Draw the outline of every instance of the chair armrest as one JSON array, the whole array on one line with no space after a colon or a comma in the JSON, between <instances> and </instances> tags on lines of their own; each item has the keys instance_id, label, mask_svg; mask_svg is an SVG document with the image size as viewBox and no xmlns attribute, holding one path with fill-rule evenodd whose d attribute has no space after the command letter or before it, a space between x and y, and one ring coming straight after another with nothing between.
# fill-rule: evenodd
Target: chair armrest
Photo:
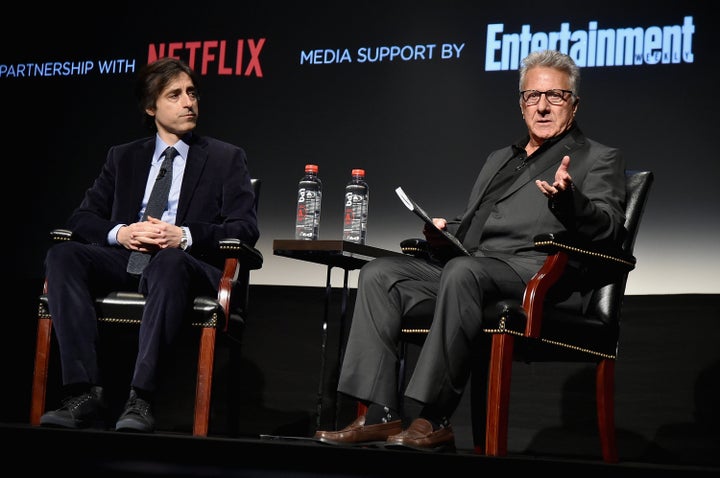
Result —
<instances>
[{"instance_id":1,"label":"chair armrest","mask_svg":"<svg viewBox=\"0 0 720 478\"><path fill-rule=\"evenodd\" d=\"M74 240L76 239L73 235L73 231L66 229L58 228L50 231L50 237L52 241L57 242Z\"/></svg>"},{"instance_id":2,"label":"chair armrest","mask_svg":"<svg viewBox=\"0 0 720 478\"><path fill-rule=\"evenodd\" d=\"M551 290L556 287L553 291L555 298L568 296L570 293L578 291L582 293L598 288L616 281L624 275L628 274L636 265L635 257L607 244L583 242L570 234L561 232L541 234L534 237L535 249L549 254L541 268L528 283L523 298L523 308L527 315L525 337L539 338L544 305Z\"/></svg>"},{"instance_id":3,"label":"chair armrest","mask_svg":"<svg viewBox=\"0 0 720 478\"><path fill-rule=\"evenodd\" d=\"M563 250L559 250L554 253L549 254L546 258L541 268L530 280L525 289L523 298L522 307L525 311L526 319L524 337L539 338L542 325L543 310L548 293L552 288L560 279L565 272L568 261L568 254Z\"/></svg>"},{"instance_id":4,"label":"chair armrest","mask_svg":"<svg viewBox=\"0 0 720 478\"><path fill-rule=\"evenodd\" d=\"M426 259L430 258L429 250L429 246L427 240L420 238L411 238L401 241L400 247L403 254L410 255L419 258Z\"/></svg>"},{"instance_id":5,"label":"chair armrest","mask_svg":"<svg viewBox=\"0 0 720 478\"><path fill-rule=\"evenodd\" d=\"M243 267L252 270L260 269L263 264L263 255L258 249L243 242L242 240L234 238L227 238L219 241L218 247L222 254L227 258L235 258L241 261ZM51 229L50 235L51 239L55 242L78 240L71 230L62 228Z\"/></svg>"},{"instance_id":6,"label":"chair armrest","mask_svg":"<svg viewBox=\"0 0 720 478\"><path fill-rule=\"evenodd\" d=\"M262 268L264 259L262 253L257 249L239 239L233 238L228 238L219 240L219 248L226 258L235 258L239 260L244 268L251 270L256 270Z\"/></svg>"},{"instance_id":7,"label":"chair armrest","mask_svg":"<svg viewBox=\"0 0 720 478\"><path fill-rule=\"evenodd\" d=\"M218 285L218 292L217 299L224 312L226 318L223 332L228 332L231 319L231 296L236 282L240 273L241 268L248 271L259 269L263 266L263 255L259 250L251 246L236 238L226 238L220 240L218 244L219 251L225 256L225 262L223 274Z\"/></svg>"},{"instance_id":8,"label":"chair armrest","mask_svg":"<svg viewBox=\"0 0 720 478\"><path fill-rule=\"evenodd\" d=\"M534 245L536 250L542 251L551 254L561 250L565 251L571 258L594 265L600 265L603 267L612 267L619 272L629 272L635 268L636 264L636 258L632 255L625 253L619 248L610 247L605 244L584 242L567 233L559 232L561 233L547 233L538 235L534 237Z\"/></svg>"}]
</instances>

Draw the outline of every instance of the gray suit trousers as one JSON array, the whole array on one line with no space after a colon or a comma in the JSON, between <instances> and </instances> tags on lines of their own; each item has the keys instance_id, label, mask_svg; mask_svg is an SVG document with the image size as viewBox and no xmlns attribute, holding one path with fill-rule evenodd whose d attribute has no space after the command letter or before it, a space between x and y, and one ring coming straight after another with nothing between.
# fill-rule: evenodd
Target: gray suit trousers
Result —
<instances>
[{"instance_id":1,"label":"gray suit trousers","mask_svg":"<svg viewBox=\"0 0 720 478\"><path fill-rule=\"evenodd\" d=\"M527 280L521 277L506 263L496 258L480 257L458 257L450 260L444 267L408 256L378 258L364 266L360 271L355 307L339 379L338 391L362 401L377 403L399 411L400 401L398 389L399 344L403 314L424 301L432 301L436 305L432 325L405 393L406 397L447 410L448 418L457 406L470 375L474 343L481 333L483 304L486 300L501 297L521 297Z\"/></svg>"}]
</instances>

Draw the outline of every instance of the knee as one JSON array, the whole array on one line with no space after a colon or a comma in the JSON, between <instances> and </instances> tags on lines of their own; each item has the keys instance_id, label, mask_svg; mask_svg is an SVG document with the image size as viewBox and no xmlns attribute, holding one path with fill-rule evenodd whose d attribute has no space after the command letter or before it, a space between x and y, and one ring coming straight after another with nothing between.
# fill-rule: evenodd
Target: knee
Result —
<instances>
[{"instance_id":1,"label":"knee","mask_svg":"<svg viewBox=\"0 0 720 478\"><path fill-rule=\"evenodd\" d=\"M382 263L382 258L378 258L365 264L360 270L358 277L358 280L360 283L368 281L373 281L380 275L384 272L385 268Z\"/></svg>"},{"instance_id":2,"label":"knee","mask_svg":"<svg viewBox=\"0 0 720 478\"><path fill-rule=\"evenodd\" d=\"M380 257L369 262L360 269L358 280L359 287L374 284L383 284L385 289L389 288L389 285L397 280L395 277L395 272L399 266L397 258L389 257ZM400 258L402 261L406 258Z\"/></svg>"},{"instance_id":3,"label":"knee","mask_svg":"<svg viewBox=\"0 0 720 478\"><path fill-rule=\"evenodd\" d=\"M448 261L443 270L441 282L444 283L446 287L449 285L458 285L471 283L476 285L477 281L477 263L472 257L457 257Z\"/></svg>"},{"instance_id":4,"label":"knee","mask_svg":"<svg viewBox=\"0 0 720 478\"><path fill-rule=\"evenodd\" d=\"M47 251L45 260L46 266L50 268L56 265L63 267L67 264L75 260L78 256L79 251L86 246L80 242L70 241L63 242L52 245Z\"/></svg>"},{"instance_id":5,"label":"knee","mask_svg":"<svg viewBox=\"0 0 720 478\"><path fill-rule=\"evenodd\" d=\"M185 252L177 248L160 249L154 256L142 274L148 278L153 276L159 274L166 278L170 277L176 274L181 274L184 269L187 257Z\"/></svg>"},{"instance_id":6,"label":"knee","mask_svg":"<svg viewBox=\"0 0 720 478\"><path fill-rule=\"evenodd\" d=\"M381 257L373 260L364 265L360 270L358 278L360 283L367 282L376 282L388 274L390 264L386 259Z\"/></svg>"},{"instance_id":7,"label":"knee","mask_svg":"<svg viewBox=\"0 0 720 478\"><path fill-rule=\"evenodd\" d=\"M470 257L456 257L447 262L443 270L443 275L454 277L461 277L468 274L472 275L472 271L476 266L476 261Z\"/></svg>"}]
</instances>

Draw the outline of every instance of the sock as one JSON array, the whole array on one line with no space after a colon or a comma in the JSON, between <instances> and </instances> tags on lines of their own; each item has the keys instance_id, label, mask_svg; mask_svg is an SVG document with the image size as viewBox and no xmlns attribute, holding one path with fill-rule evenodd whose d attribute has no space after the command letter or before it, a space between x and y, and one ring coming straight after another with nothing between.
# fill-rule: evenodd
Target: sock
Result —
<instances>
[{"instance_id":1,"label":"sock","mask_svg":"<svg viewBox=\"0 0 720 478\"><path fill-rule=\"evenodd\" d=\"M77 396L82 395L91 391L91 384L85 382L81 383L67 384L64 388L67 395L73 397Z\"/></svg>"},{"instance_id":2,"label":"sock","mask_svg":"<svg viewBox=\"0 0 720 478\"><path fill-rule=\"evenodd\" d=\"M134 387L131 387L135 392L138 398L142 399L148 402L152 403L153 399L153 392L151 392L132 386Z\"/></svg>"},{"instance_id":3,"label":"sock","mask_svg":"<svg viewBox=\"0 0 720 478\"><path fill-rule=\"evenodd\" d=\"M449 420L446 414L439 410L438 408L431 405L425 405L422 409L419 416L425 419L431 423L434 431L436 431L442 428L446 428L450 426Z\"/></svg>"},{"instance_id":4,"label":"sock","mask_svg":"<svg viewBox=\"0 0 720 478\"><path fill-rule=\"evenodd\" d=\"M385 423L400 419L400 415L398 411L374 403L370 403L367 410L365 424L370 425Z\"/></svg>"}]
</instances>

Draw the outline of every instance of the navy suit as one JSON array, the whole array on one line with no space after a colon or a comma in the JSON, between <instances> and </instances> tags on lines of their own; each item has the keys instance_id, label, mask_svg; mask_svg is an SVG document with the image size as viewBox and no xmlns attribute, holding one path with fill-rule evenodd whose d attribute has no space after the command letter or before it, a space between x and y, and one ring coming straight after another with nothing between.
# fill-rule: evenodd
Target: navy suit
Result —
<instances>
[{"instance_id":1,"label":"navy suit","mask_svg":"<svg viewBox=\"0 0 720 478\"><path fill-rule=\"evenodd\" d=\"M590 140L576 126L557 141L540 151L515 173L507 189L499 195L482 227L479 243L463 245L477 249L472 256L455 257L442 265L408 256L375 259L361 269L352 323L341 371L338 390L355 398L398 409L397 384L398 348L403 314L428 300L436 306L431 329L427 336L406 391L407 396L423 403L435 405L449 417L458 404L469 377L473 347L481 333L484 301L501 297L521 297L527 282L540 268L547 254L534 250L533 239L536 234L571 229L590 240L617 242L624 238L625 180L625 164L619 151ZM512 146L491 153L480 171L469 197L466 210L447 226L460 240L464 239L483 195L500 169L515 155ZM553 183L555 173L565 155L570 155L569 172L573 180L574 192L562 210L554 210L535 184L536 178Z\"/></svg>"},{"instance_id":2,"label":"navy suit","mask_svg":"<svg viewBox=\"0 0 720 478\"><path fill-rule=\"evenodd\" d=\"M88 383L101 385L102 379L96 356L97 328L93 296L115 290L139 290L146 294L146 305L139 333L139 349L131 385L150 392L155 391L157 366L162 350L172 343L191 304L189 298L200 293L214 293L221 275L222 258L212 252L220 238L238 238L254 246L259 236L252 185L245 152L239 147L212 138L193 135L185 140L190 144L178 205L176 225L189 227L193 242L187 251L177 248L162 249L154 255L139 281L125 271L130 251L121 246L110 246L107 241L108 232L119 224L130 224L138 221L155 145L155 136L111 147L101 173L87 191L82 202L69 218L67 226L78 240L53 245L48 252L45 260L49 305L60 350L63 384Z\"/></svg>"}]
</instances>

